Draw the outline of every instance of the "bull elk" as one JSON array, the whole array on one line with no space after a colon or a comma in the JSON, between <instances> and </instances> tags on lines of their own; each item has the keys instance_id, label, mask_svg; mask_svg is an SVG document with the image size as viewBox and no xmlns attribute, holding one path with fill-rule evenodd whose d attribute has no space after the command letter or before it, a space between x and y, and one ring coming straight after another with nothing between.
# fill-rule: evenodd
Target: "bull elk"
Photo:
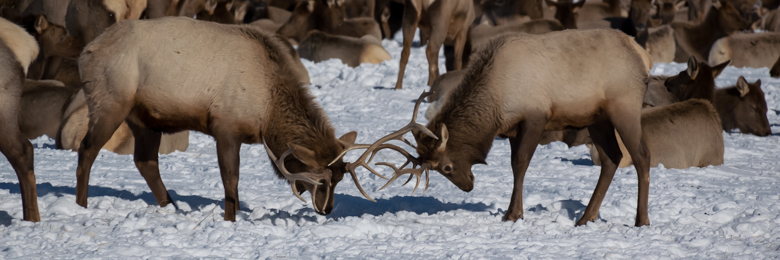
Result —
<instances>
[{"instance_id":1,"label":"bull elk","mask_svg":"<svg viewBox=\"0 0 780 260\"><path fill-rule=\"evenodd\" d=\"M33 166L33 146L22 133L17 120L20 110L20 104L25 76L29 65L37 56L39 50L34 38L22 28L0 17L0 122L4 122L0 126L0 151L6 157L17 174L22 197L23 215L24 220L36 222L40 220L37 201L36 183Z\"/></svg>"},{"instance_id":2,"label":"bull elk","mask_svg":"<svg viewBox=\"0 0 780 260\"><path fill-rule=\"evenodd\" d=\"M401 55L398 77L395 89L401 89L406 66L408 62L414 35L419 26L420 32L421 46L427 43L426 56L428 61L429 77L427 85L431 85L439 75L438 61L439 51L443 45L454 46L454 70L462 70L464 49L468 38L468 31L474 20L474 9L473 2L469 0L430 1L416 0L406 0L404 5L403 28L403 49Z\"/></svg>"},{"instance_id":3,"label":"bull elk","mask_svg":"<svg viewBox=\"0 0 780 260\"><path fill-rule=\"evenodd\" d=\"M312 99L305 82L308 78L305 68L299 68L284 39L249 26L226 25L177 17L152 20L123 22L111 27L86 48L79 61L90 114L89 129L78 151L76 202L82 206L87 207L87 192L90 170L100 149L124 120L135 136L134 161L161 207L173 202L160 177L157 160L161 134L192 130L213 136L216 140L218 161L225 192L225 220L235 221L235 215L238 210L239 151L241 143L264 143L278 177L287 179L295 195L303 200L298 191L304 189L312 194L312 203L318 214L329 214L333 208L335 186L343 177L346 165L340 158L328 165L342 150L353 145L357 133L351 132L337 139L325 113ZM354 173L353 178L360 191L365 195Z\"/></svg>"},{"instance_id":4,"label":"bull elk","mask_svg":"<svg viewBox=\"0 0 780 260\"><path fill-rule=\"evenodd\" d=\"M721 121L718 113L709 101L698 99L693 99L665 106L642 109L642 135L652 156L650 162L652 167L662 164L667 168L682 169L692 167L705 167L711 165L722 165L724 158L724 144L721 127ZM600 165L599 155L594 146L589 146L594 165ZM618 167L627 167L632 165L631 157L627 155L620 162ZM619 138L618 143L622 153L626 153L625 147Z\"/></svg>"},{"instance_id":5,"label":"bull elk","mask_svg":"<svg viewBox=\"0 0 780 260\"><path fill-rule=\"evenodd\" d=\"M403 151L408 161L399 168L385 163L396 172L388 184L404 174L411 174L419 179L430 170L438 171L463 191L471 191L474 186L473 164L484 163L495 136L508 137L512 150L511 159L514 176L514 187L510 205L503 219L507 221L515 221L523 217L522 196L524 175L543 131L587 127L602 159L601 177L585 212L576 225L582 225L597 219L600 205L622 157L616 141L615 130L619 133L637 167L639 192L635 226L649 225L647 211L648 199L650 154L641 136L640 111L652 62L646 51L622 32L603 30L570 30L539 35L507 34L495 38L477 53L460 84L451 92L438 113L425 126L415 123L417 106L411 123L400 130L380 139L363 154L362 158L390 139L401 139L405 132L414 131L419 157L414 157ZM605 57L596 61L593 56ZM403 168L410 163L412 168Z\"/></svg>"},{"instance_id":6,"label":"bull elk","mask_svg":"<svg viewBox=\"0 0 780 260\"><path fill-rule=\"evenodd\" d=\"M758 34L735 34L728 37L722 38L715 42L709 54L709 64L717 64L728 60L732 61L731 65L737 67L751 67L756 68L771 67L775 61L775 57L780 56L780 33L762 33Z\"/></svg>"}]
</instances>

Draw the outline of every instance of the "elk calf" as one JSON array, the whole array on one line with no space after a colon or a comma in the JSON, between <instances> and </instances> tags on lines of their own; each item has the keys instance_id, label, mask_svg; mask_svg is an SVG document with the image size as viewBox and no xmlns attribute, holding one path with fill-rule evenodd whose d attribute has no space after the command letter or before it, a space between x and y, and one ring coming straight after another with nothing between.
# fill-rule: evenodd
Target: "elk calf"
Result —
<instances>
[{"instance_id":1,"label":"elk calf","mask_svg":"<svg viewBox=\"0 0 780 260\"><path fill-rule=\"evenodd\" d=\"M780 56L780 33L758 33L754 34L737 34L722 38L715 42L709 54L709 64L717 64L728 60L732 61L731 65L737 67L750 67L757 68L770 67L776 62L775 58Z\"/></svg>"},{"instance_id":2,"label":"elk calf","mask_svg":"<svg viewBox=\"0 0 780 260\"><path fill-rule=\"evenodd\" d=\"M472 0L425 1L421 0L406 0L404 8L403 29L403 49L401 55L398 77L395 89L401 89L403 84L403 78L410 53L414 34L419 26L420 31L421 45L427 45L426 52L428 63L429 77L427 85L431 85L439 75L438 62L439 51L443 45L454 46L454 70L462 70L464 49L468 38L468 31L474 20L474 8Z\"/></svg>"},{"instance_id":3,"label":"elk calf","mask_svg":"<svg viewBox=\"0 0 780 260\"><path fill-rule=\"evenodd\" d=\"M301 58L307 59L316 63L334 58L339 59L344 63L351 67L356 67L363 63L378 64L391 58L390 54L379 44L378 39L368 35L361 39L345 36L330 35L316 30L310 32L303 40L297 48Z\"/></svg>"},{"instance_id":4,"label":"elk calf","mask_svg":"<svg viewBox=\"0 0 780 260\"><path fill-rule=\"evenodd\" d=\"M668 168L682 169L692 167L705 167L711 165L723 165L724 145L721 127L721 123L718 113L709 101L698 99L692 99L686 101L660 107L647 108L642 110L642 135L652 156L650 160L651 167L656 167L659 163ZM594 146L589 145L594 165L600 165L599 153ZM626 167L633 164L630 155L625 155L617 167ZM625 147L618 137L618 143L623 154L627 154Z\"/></svg>"},{"instance_id":5,"label":"elk calf","mask_svg":"<svg viewBox=\"0 0 780 260\"><path fill-rule=\"evenodd\" d=\"M37 201L36 183L33 166L33 148L26 136L22 134L17 120L20 113L20 102L22 94L24 80L29 65L38 55L39 50L35 39L22 28L1 17L0 19L0 123L0 151L7 158L17 175L21 192L24 220L36 222L40 220Z\"/></svg>"},{"instance_id":6,"label":"elk calf","mask_svg":"<svg viewBox=\"0 0 780 260\"><path fill-rule=\"evenodd\" d=\"M173 202L160 177L157 160L161 134L192 130L213 136L217 143L217 153L225 194L225 220L234 221L238 209L239 152L241 143L264 143L278 177L287 179L295 196L301 198L298 189L304 189L311 193L315 212L326 215L333 209L334 189L346 170L342 159L334 160L345 148L353 145L356 136L354 132L337 139L325 113L313 100L304 81L309 79L298 67L287 41L250 26L226 25L183 18L166 18L145 21L132 21L115 24L87 47L79 60L89 112L89 129L80 145L77 172L76 203L87 207L87 189L91 167L100 149L110 138L122 122L126 122L135 137L134 161L161 207ZM351 172L357 186L357 176Z\"/></svg>"}]
</instances>

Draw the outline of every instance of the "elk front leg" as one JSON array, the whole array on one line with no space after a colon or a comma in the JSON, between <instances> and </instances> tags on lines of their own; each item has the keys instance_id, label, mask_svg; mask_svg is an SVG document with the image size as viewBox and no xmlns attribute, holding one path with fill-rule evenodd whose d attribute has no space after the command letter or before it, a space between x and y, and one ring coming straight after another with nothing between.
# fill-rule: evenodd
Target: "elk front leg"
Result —
<instances>
[{"instance_id":1,"label":"elk front leg","mask_svg":"<svg viewBox=\"0 0 780 260\"><path fill-rule=\"evenodd\" d=\"M148 185L160 206L165 207L168 203L172 203L177 210L178 207L173 200L167 190L160 176L158 160L158 153L161 140L161 134L153 131L147 128L128 123L128 125L132 131L135 139L134 154L134 161L136 166Z\"/></svg>"},{"instance_id":2,"label":"elk front leg","mask_svg":"<svg viewBox=\"0 0 780 260\"><path fill-rule=\"evenodd\" d=\"M523 205L522 198L524 178L525 174L540 138L543 131L545 123L541 121L534 122L526 120L518 125L517 136L513 138L509 138L511 149L511 160L514 179L513 191L509 207L502 221L516 221L523 218Z\"/></svg>"},{"instance_id":3,"label":"elk front leg","mask_svg":"<svg viewBox=\"0 0 780 260\"><path fill-rule=\"evenodd\" d=\"M601 173L596 187L588 204L585 212L581 218L576 224L578 226L587 224L590 221L595 221L598 217L600 206L622 158L622 154L619 148L612 123L608 121L600 121L588 127L589 133L598 152L601 165Z\"/></svg>"},{"instance_id":4,"label":"elk front leg","mask_svg":"<svg viewBox=\"0 0 780 260\"><path fill-rule=\"evenodd\" d=\"M469 35L469 27L464 27L458 35L455 40L454 53L454 70L460 70L463 68L464 54L464 49L468 40Z\"/></svg>"},{"instance_id":5,"label":"elk front leg","mask_svg":"<svg viewBox=\"0 0 780 260\"><path fill-rule=\"evenodd\" d=\"M29 221L36 222L40 221L37 199L37 192L36 181L33 169L33 162L34 158L32 145L20 131L16 122L17 118L2 120L8 124L3 125L3 135L0 135L0 150L6 157L15 171L17 175L21 192L23 211L23 219Z\"/></svg>"},{"instance_id":6,"label":"elk front leg","mask_svg":"<svg viewBox=\"0 0 780 260\"><path fill-rule=\"evenodd\" d=\"M217 132L214 137L215 137L217 144L218 162L222 180L225 191L225 207L224 220L235 222L235 217L236 213L239 209L239 201L237 187L238 187L239 173L239 166L240 160L239 156L240 148L240 143L234 135L226 134L220 134Z\"/></svg>"},{"instance_id":7,"label":"elk front leg","mask_svg":"<svg viewBox=\"0 0 780 260\"><path fill-rule=\"evenodd\" d=\"M402 89L402 84L406 66L408 62L411 47L413 40L420 18L419 19L420 11L412 3L412 1L407 0L404 7L404 12L402 24L403 38L403 47L400 61L398 78L395 89Z\"/></svg>"},{"instance_id":8,"label":"elk front leg","mask_svg":"<svg viewBox=\"0 0 780 260\"><path fill-rule=\"evenodd\" d=\"M426 54L429 66L429 79L427 85L431 86L439 74L438 64L439 52L447 36L447 31L449 26L451 13L442 12L438 13L438 17L434 14L429 13L431 21L430 32L430 36L426 50ZM458 58L457 49L455 55L456 61Z\"/></svg>"}]
</instances>

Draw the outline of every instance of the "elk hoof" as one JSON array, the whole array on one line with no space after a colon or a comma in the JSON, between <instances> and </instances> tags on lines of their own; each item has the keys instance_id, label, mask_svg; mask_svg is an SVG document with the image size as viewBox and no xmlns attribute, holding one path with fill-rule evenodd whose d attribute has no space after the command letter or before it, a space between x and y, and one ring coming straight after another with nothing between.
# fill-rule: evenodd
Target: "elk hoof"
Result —
<instances>
[{"instance_id":1,"label":"elk hoof","mask_svg":"<svg viewBox=\"0 0 780 260\"><path fill-rule=\"evenodd\" d=\"M502 221L510 221L515 222L519 219L523 219L523 216L520 214L513 213L511 212L507 212L502 219Z\"/></svg>"},{"instance_id":2,"label":"elk hoof","mask_svg":"<svg viewBox=\"0 0 780 260\"><path fill-rule=\"evenodd\" d=\"M649 220L645 218L646 219L643 219L637 218L635 225L636 227L647 226L649 225Z\"/></svg>"}]
</instances>

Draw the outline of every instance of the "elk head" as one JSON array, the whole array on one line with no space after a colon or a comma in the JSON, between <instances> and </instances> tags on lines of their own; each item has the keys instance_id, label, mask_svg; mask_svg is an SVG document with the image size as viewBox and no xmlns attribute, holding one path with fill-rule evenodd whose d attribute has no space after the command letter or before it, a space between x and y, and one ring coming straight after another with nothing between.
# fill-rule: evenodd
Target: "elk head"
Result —
<instances>
[{"instance_id":1,"label":"elk head","mask_svg":"<svg viewBox=\"0 0 780 260\"><path fill-rule=\"evenodd\" d=\"M671 23L674 19L675 13L686 4L686 0L677 0L679 1L671 0L656 0L655 3L656 10L656 14L655 18L661 19L661 24L667 24Z\"/></svg>"},{"instance_id":2,"label":"elk head","mask_svg":"<svg viewBox=\"0 0 780 260\"><path fill-rule=\"evenodd\" d=\"M715 2L715 3L710 11L717 14L717 18L718 26L723 29L726 34L730 35L737 32L741 30L748 29L750 25L741 15L739 11L729 2L724 2L721 4L717 4L720 2Z\"/></svg>"},{"instance_id":3,"label":"elk head","mask_svg":"<svg viewBox=\"0 0 780 260\"><path fill-rule=\"evenodd\" d=\"M66 29L62 26L50 23L44 15L39 15L35 22L34 27L37 33L36 39L39 43L42 57L62 56L62 57L74 59L78 57L83 47L77 44L72 36L67 33Z\"/></svg>"},{"instance_id":4,"label":"elk head","mask_svg":"<svg viewBox=\"0 0 780 260\"><path fill-rule=\"evenodd\" d=\"M465 144L449 143L449 133L445 125L441 124L432 131L428 128L416 122L417 113L422 100L431 93L426 92L421 95L416 103L413 116L411 122L399 130L381 138L371 145L362 145L356 146L352 149L367 148L356 162L347 164L347 170L353 173L357 166L362 166L378 176L387 179L368 166L376 153L383 149L389 149L397 151L407 158L406 162L399 167L386 162L380 162L375 164L391 168L395 173L381 189L383 189L403 175L410 174L409 178L404 185L410 182L412 178L416 176L416 184L412 194L416 191L424 173L425 177L425 188L423 192L428 188L429 170L435 170L439 172L462 190L469 192L473 189L474 177L471 171L471 166L478 163L485 164L484 156L489 148L482 147ZM391 140L399 140L416 149L420 157L415 157L396 145L385 143ZM416 147L403 138L403 134L412 131L419 146ZM343 155L351 149L347 149L341 154ZM435 135L433 131L438 132L440 136Z\"/></svg>"},{"instance_id":5,"label":"elk head","mask_svg":"<svg viewBox=\"0 0 780 260\"><path fill-rule=\"evenodd\" d=\"M299 42L305 37L309 30L309 16L313 13L315 6L314 1L304 1L297 4L292 14L287 23L283 25L278 29L277 33L283 37L289 39L293 39Z\"/></svg>"},{"instance_id":6,"label":"elk head","mask_svg":"<svg viewBox=\"0 0 780 260\"><path fill-rule=\"evenodd\" d=\"M724 130L729 130L737 128L743 133L748 134L753 134L759 136L766 136L771 135L771 129L766 115L768 110L765 99L765 95L761 88L761 80L749 84L744 77L740 76L737 82L736 87L724 89L717 93L715 106L721 117Z\"/></svg>"},{"instance_id":7,"label":"elk head","mask_svg":"<svg viewBox=\"0 0 780 260\"><path fill-rule=\"evenodd\" d=\"M77 39L82 41L81 44L86 45L97 37L107 28L120 21L129 19L134 20L139 19L145 9L147 4L147 0L90 0L86 1L73 1L69 4L66 16L66 27Z\"/></svg>"},{"instance_id":8,"label":"elk head","mask_svg":"<svg viewBox=\"0 0 780 260\"><path fill-rule=\"evenodd\" d=\"M714 80L726 67L731 61L729 60L723 63L710 67L706 62L698 62L694 56L690 56L688 62L688 66L687 70L681 71L678 75L667 78L664 84L669 92L675 95L682 101L694 98L701 98L713 102L713 92L715 88L715 84Z\"/></svg>"},{"instance_id":9,"label":"elk head","mask_svg":"<svg viewBox=\"0 0 780 260\"><path fill-rule=\"evenodd\" d=\"M294 195L306 203L306 201L301 195L300 191L308 191L311 195L312 203L317 213L327 215L332 211L334 204L334 191L337 184L342 180L347 169L347 164L340 158L344 150L353 147L357 132L350 132L331 142L317 143L309 148L293 143L287 143L288 149L277 158L268 146L265 140L263 140L266 150L278 173L290 183ZM353 180L360 191L370 200L374 201L363 190L354 173Z\"/></svg>"}]
</instances>

